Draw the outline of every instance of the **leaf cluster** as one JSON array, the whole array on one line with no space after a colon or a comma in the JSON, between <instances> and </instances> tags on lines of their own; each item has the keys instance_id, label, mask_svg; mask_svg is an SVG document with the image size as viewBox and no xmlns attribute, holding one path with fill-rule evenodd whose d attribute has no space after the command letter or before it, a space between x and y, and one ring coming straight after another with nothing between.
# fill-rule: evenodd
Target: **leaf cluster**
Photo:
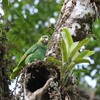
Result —
<instances>
[{"instance_id":1,"label":"leaf cluster","mask_svg":"<svg viewBox=\"0 0 100 100\"><path fill-rule=\"evenodd\" d=\"M86 45L89 41L89 38L87 38L81 41L75 42L74 43L71 35L71 34L67 28L64 28L61 33L62 34L61 45L62 60L62 64L61 71L62 77L64 77L64 80L66 80L68 74L66 73L71 72L69 73L73 72L73 70L73 69L75 66L76 65L82 63L89 63L91 62L87 59L85 58L89 56L90 56L95 53L94 51L86 50L85 50L81 52L78 51L82 48L80 47L82 47ZM81 71L78 69L76 70L74 70L75 71ZM66 82L66 81L64 81L64 85Z\"/></svg>"},{"instance_id":2,"label":"leaf cluster","mask_svg":"<svg viewBox=\"0 0 100 100\"><path fill-rule=\"evenodd\" d=\"M69 74L71 75L72 73L76 71L77 72L81 71L80 72L84 71L83 72L87 70L83 70L77 69L73 70L76 64L77 65L81 63L90 63L89 59L86 58L88 57L95 53L96 52L88 50L84 50L81 52L78 51L89 42L89 38L87 38L81 41L75 42L74 43L71 35L71 34L67 28L63 28L61 34L62 35L61 42L61 47L60 45L61 51L62 61L60 61L52 57L48 57L49 60L55 63L60 66L62 67L60 68L61 76L62 80L63 78L62 83L64 86L66 83L67 77L68 79Z\"/></svg>"}]
</instances>

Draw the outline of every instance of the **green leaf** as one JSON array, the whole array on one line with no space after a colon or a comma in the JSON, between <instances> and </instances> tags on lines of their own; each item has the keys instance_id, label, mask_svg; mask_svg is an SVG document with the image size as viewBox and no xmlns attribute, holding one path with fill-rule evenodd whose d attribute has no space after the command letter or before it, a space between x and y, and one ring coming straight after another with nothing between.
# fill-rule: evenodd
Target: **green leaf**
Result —
<instances>
[{"instance_id":1,"label":"green leaf","mask_svg":"<svg viewBox=\"0 0 100 100\"><path fill-rule=\"evenodd\" d=\"M78 43L78 44L75 48L71 53L69 57L70 58L72 58L76 53L76 51L77 53L79 49L83 46L89 42L89 39L87 38L82 41Z\"/></svg>"},{"instance_id":2,"label":"green leaf","mask_svg":"<svg viewBox=\"0 0 100 100\"><path fill-rule=\"evenodd\" d=\"M89 63L91 62L87 59L80 59L75 61L74 60L75 64L84 63Z\"/></svg>"},{"instance_id":3,"label":"green leaf","mask_svg":"<svg viewBox=\"0 0 100 100\"><path fill-rule=\"evenodd\" d=\"M8 0L8 5L9 7L10 0Z\"/></svg>"},{"instance_id":4,"label":"green leaf","mask_svg":"<svg viewBox=\"0 0 100 100\"><path fill-rule=\"evenodd\" d=\"M78 73L79 71L79 73L86 72L84 73L89 73L89 70L83 69L74 69L73 72L76 73L74 72Z\"/></svg>"},{"instance_id":5,"label":"green leaf","mask_svg":"<svg viewBox=\"0 0 100 100\"><path fill-rule=\"evenodd\" d=\"M69 52L69 49L72 44L73 44L73 40L71 34L67 28L63 28L62 32L61 33L64 41L66 45L67 52Z\"/></svg>"},{"instance_id":6,"label":"green leaf","mask_svg":"<svg viewBox=\"0 0 100 100\"><path fill-rule=\"evenodd\" d=\"M62 60L62 66L66 61L67 63L68 58L68 54L66 49L66 45L63 39L61 41L61 48Z\"/></svg>"},{"instance_id":7,"label":"green leaf","mask_svg":"<svg viewBox=\"0 0 100 100\"><path fill-rule=\"evenodd\" d=\"M74 50L77 45L78 45L79 41L78 42L74 42L71 46L70 48L70 52L73 51L73 48Z\"/></svg>"},{"instance_id":8,"label":"green leaf","mask_svg":"<svg viewBox=\"0 0 100 100\"><path fill-rule=\"evenodd\" d=\"M75 49L79 42L74 42L69 49L68 57L69 55L70 57L70 55L74 49Z\"/></svg>"},{"instance_id":9,"label":"green leaf","mask_svg":"<svg viewBox=\"0 0 100 100\"><path fill-rule=\"evenodd\" d=\"M90 51L90 49L86 56L87 56L87 57L92 55L96 52L94 51Z\"/></svg>"},{"instance_id":10,"label":"green leaf","mask_svg":"<svg viewBox=\"0 0 100 100\"><path fill-rule=\"evenodd\" d=\"M53 57L48 56L47 59L48 62L51 62L56 64L57 65L61 66L61 61L60 61L57 59Z\"/></svg>"},{"instance_id":11,"label":"green leaf","mask_svg":"<svg viewBox=\"0 0 100 100\"><path fill-rule=\"evenodd\" d=\"M66 68L67 71L71 71L74 67L76 64L74 62L70 62L72 63L68 66Z\"/></svg>"},{"instance_id":12,"label":"green leaf","mask_svg":"<svg viewBox=\"0 0 100 100\"><path fill-rule=\"evenodd\" d=\"M72 58L71 61L75 61L73 60L81 53L77 52L76 53Z\"/></svg>"},{"instance_id":13,"label":"green leaf","mask_svg":"<svg viewBox=\"0 0 100 100\"><path fill-rule=\"evenodd\" d=\"M80 59L84 59L82 58L87 57L95 53L94 51L86 50L85 49L82 53L78 53L80 54L74 59L74 61L78 61Z\"/></svg>"}]
</instances>

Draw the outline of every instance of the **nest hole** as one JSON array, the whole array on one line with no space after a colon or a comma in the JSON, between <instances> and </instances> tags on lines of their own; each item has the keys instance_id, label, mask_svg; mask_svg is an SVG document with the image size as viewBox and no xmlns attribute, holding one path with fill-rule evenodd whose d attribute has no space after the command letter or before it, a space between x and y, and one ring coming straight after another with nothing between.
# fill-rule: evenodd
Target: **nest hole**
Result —
<instances>
[{"instance_id":1,"label":"nest hole","mask_svg":"<svg viewBox=\"0 0 100 100\"><path fill-rule=\"evenodd\" d=\"M31 92L33 92L37 90L38 89L42 88L45 84L48 79L52 76L55 76L56 73L58 75L57 78L59 76L58 73L58 72L53 65L52 68L48 65L45 64L45 62L39 62L41 61L38 62L34 64L33 64L27 68L27 77L28 75L26 83L26 89L27 89Z\"/></svg>"}]
</instances>

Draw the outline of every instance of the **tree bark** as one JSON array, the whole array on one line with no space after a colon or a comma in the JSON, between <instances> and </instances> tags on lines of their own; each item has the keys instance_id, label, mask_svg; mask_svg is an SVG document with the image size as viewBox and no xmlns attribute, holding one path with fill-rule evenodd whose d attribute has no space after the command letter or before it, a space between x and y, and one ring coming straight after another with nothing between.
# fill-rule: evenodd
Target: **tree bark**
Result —
<instances>
[{"instance_id":1,"label":"tree bark","mask_svg":"<svg viewBox=\"0 0 100 100\"><path fill-rule=\"evenodd\" d=\"M58 45L60 37L61 29L65 27L68 28L72 35L75 42L76 41L83 40L90 32L91 34L92 24L95 19L97 15L97 13L100 13L100 9L99 11L100 8L99 9L96 5L98 4L94 2L91 2L91 0L65 0L62 7L58 20L56 25L55 30L53 34L50 42L49 45L48 55L51 55L56 57L60 54L58 54L58 50L57 50L59 46ZM99 6L100 7L100 3Z\"/></svg>"},{"instance_id":2,"label":"tree bark","mask_svg":"<svg viewBox=\"0 0 100 100\"><path fill-rule=\"evenodd\" d=\"M2 42L2 45L0 42L0 100L6 100L10 99L8 98L10 93L8 79L8 77L6 73L6 67L5 63L6 63L4 59L5 52L5 48Z\"/></svg>"}]
</instances>

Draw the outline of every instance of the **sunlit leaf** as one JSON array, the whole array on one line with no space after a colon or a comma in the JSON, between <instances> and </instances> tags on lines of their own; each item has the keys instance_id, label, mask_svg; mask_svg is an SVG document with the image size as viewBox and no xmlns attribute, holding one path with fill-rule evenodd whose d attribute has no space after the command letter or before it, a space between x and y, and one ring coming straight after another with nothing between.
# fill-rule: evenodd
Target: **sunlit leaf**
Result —
<instances>
[{"instance_id":1,"label":"sunlit leaf","mask_svg":"<svg viewBox=\"0 0 100 100\"><path fill-rule=\"evenodd\" d=\"M68 66L66 68L67 71L71 71L74 67L76 65L75 62L70 62L72 63Z\"/></svg>"},{"instance_id":2,"label":"sunlit leaf","mask_svg":"<svg viewBox=\"0 0 100 100\"><path fill-rule=\"evenodd\" d=\"M61 48L62 60L62 66L66 61L67 63L68 57L68 53L66 49L66 45L63 39L61 41Z\"/></svg>"},{"instance_id":3,"label":"sunlit leaf","mask_svg":"<svg viewBox=\"0 0 100 100\"><path fill-rule=\"evenodd\" d=\"M74 49L75 49L79 42L74 42L69 49L68 57L69 55L70 57L70 55Z\"/></svg>"},{"instance_id":4,"label":"sunlit leaf","mask_svg":"<svg viewBox=\"0 0 100 100\"><path fill-rule=\"evenodd\" d=\"M70 58L72 58L76 53L76 51L77 53L79 49L80 51L80 48L89 42L89 39L87 38L82 41L78 43L78 44L75 48L71 53L69 57Z\"/></svg>"},{"instance_id":5,"label":"sunlit leaf","mask_svg":"<svg viewBox=\"0 0 100 100\"><path fill-rule=\"evenodd\" d=\"M74 60L75 64L86 63L90 63L90 60L86 59L79 59L75 61Z\"/></svg>"},{"instance_id":6,"label":"sunlit leaf","mask_svg":"<svg viewBox=\"0 0 100 100\"><path fill-rule=\"evenodd\" d=\"M53 57L48 56L47 59L48 62L51 62L57 65L61 66L61 61L60 61L57 59Z\"/></svg>"},{"instance_id":7,"label":"sunlit leaf","mask_svg":"<svg viewBox=\"0 0 100 100\"><path fill-rule=\"evenodd\" d=\"M73 72L76 73L74 72L79 73L77 72L82 73L82 72L85 73L89 73L89 70L83 69L74 69Z\"/></svg>"},{"instance_id":8,"label":"sunlit leaf","mask_svg":"<svg viewBox=\"0 0 100 100\"><path fill-rule=\"evenodd\" d=\"M84 58L89 56L95 53L94 51L86 50L84 50L84 51L78 54L78 56L73 60L76 61L77 61Z\"/></svg>"},{"instance_id":9,"label":"sunlit leaf","mask_svg":"<svg viewBox=\"0 0 100 100\"><path fill-rule=\"evenodd\" d=\"M62 32L61 33L64 41L66 45L67 51L68 53L69 51L69 49L72 44L73 44L73 40L71 34L67 28L63 28Z\"/></svg>"}]
</instances>

